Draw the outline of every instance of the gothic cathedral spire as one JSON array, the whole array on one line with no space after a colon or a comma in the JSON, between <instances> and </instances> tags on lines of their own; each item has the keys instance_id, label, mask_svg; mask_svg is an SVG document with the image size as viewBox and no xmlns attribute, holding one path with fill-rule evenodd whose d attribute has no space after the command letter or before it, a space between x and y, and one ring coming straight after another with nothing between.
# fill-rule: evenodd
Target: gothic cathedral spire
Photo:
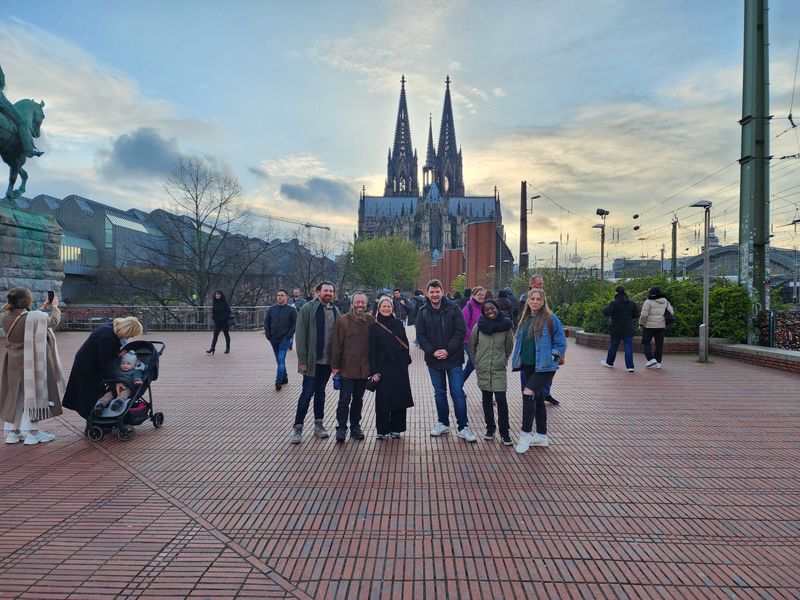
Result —
<instances>
[{"instance_id":1,"label":"gothic cathedral spire","mask_svg":"<svg viewBox=\"0 0 800 600\"><path fill-rule=\"evenodd\" d=\"M462 163L461 154L457 147L449 85L451 81L448 74L446 81L446 88L439 135L438 150L436 154L436 161L435 180L441 194L446 196L461 197L465 195L464 189Z\"/></svg>"},{"instance_id":2,"label":"gothic cathedral spire","mask_svg":"<svg viewBox=\"0 0 800 600\"><path fill-rule=\"evenodd\" d=\"M405 91L405 79L404 74L401 78L401 91L393 147L389 153L387 168L387 178L384 196L419 196L417 157L416 152L412 147L410 128Z\"/></svg>"},{"instance_id":3,"label":"gothic cathedral spire","mask_svg":"<svg viewBox=\"0 0 800 600\"><path fill-rule=\"evenodd\" d=\"M423 197L427 196L429 190L433 181L435 180L436 164L436 154L433 143L432 124L432 115L429 115L429 127L426 160L423 169Z\"/></svg>"}]
</instances>

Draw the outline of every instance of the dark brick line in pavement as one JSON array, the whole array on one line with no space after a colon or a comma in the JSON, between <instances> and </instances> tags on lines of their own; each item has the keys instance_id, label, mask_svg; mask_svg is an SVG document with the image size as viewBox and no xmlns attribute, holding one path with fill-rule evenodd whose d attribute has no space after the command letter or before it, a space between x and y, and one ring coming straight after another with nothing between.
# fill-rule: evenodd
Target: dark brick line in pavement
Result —
<instances>
[{"instance_id":1,"label":"dark brick line in pavement","mask_svg":"<svg viewBox=\"0 0 800 600\"><path fill-rule=\"evenodd\" d=\"M108 448L99 444L93 447L105 455L119 466L136 478L170 504L181 511L195 523L253 567L287 592L300 600L314 600L300 589L268 566L239 544L219 530L211 523L138 470L124 461ZM83 430L72 423L65 424L77 434L83 436Z\"/></svg>"}]
</instances>

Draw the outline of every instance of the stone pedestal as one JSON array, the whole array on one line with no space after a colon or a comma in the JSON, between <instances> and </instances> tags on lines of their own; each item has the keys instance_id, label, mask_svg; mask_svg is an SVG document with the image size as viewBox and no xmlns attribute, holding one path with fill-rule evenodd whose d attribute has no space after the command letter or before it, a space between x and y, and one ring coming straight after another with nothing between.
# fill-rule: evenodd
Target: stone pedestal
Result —
<instances>
[{"instance_id":1,"label":"stone pedestal","mask_svg":"<svg viewBox=\"0 0 800 600\"><path fill-rule=\"evenodd\" d=\"M24 211L16 209L6 202L0 201L0 306L5 303L6 294L12 287L21 286L29 288L33 295L34 308L38 307L46 298L46 290L54 289L59 296L62 282L64 278L63 264L60 257L60 249L62 238L62 230L54 217L44 214Z\"/></svg>"}]
</instances>

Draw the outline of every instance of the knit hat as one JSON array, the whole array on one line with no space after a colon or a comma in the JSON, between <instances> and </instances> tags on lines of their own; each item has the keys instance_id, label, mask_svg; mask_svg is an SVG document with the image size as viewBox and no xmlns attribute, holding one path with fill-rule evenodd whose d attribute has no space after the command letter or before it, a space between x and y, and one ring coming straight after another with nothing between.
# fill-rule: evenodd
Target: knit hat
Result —
<instances>
[{"instance_id":1,"label":"knit hat","mask_svg":"<svg viewBox=\"0 0 800 600\"><path fill-rule=\"evenodd\" d=\"M664 296L663 295L659 286L653 286L649 289L648 294L648 298L653 299L657 299Z\"/></svg>"},{"instance_id":2,"label":"knit hat","mask_svg":"<svg viewBox=\"0 0 800 600\"><path fill-rule=\"evenodd\" d=\"M130 351L121 357L120 364L124 363L128 363L135 366L138 360L138 359L135 353Z\"/></svg>"}]
</instances>

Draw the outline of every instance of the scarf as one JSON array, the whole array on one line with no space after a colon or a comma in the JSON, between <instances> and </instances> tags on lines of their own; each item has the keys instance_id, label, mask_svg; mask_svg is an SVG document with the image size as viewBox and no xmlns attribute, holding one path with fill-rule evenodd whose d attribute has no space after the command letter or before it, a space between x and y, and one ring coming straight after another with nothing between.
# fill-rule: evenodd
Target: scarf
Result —
<instances>
[{"instance_id":1,"label":"scarf","mask_svg":"<svg viewBox=\"0 0 800 600\"><path fill-rule=\"evenodd\" d=\"M30 311L26 317L23 356L24 408L29 418L33 421L45 419L51 417L47 381L47 353L48 339L53 346L54 365L57 381L58 394L63 396L64 386L64 376L58 355L55 337L48 327L46 314L40 311Z\"/></svg>"},{"instance_id":2,"label":"scarf","mask_svg":"<svg viewBox=\"0 0 800 600\"><path fill-rule=\"evenodd\" d=\"M483 314L479 319L477 325L479 332L486 335L490 335L499 332L504 332L510 330L512 326L511 320L499 313L496 318L490 320Z\"/></svg>"}]
</instances>

